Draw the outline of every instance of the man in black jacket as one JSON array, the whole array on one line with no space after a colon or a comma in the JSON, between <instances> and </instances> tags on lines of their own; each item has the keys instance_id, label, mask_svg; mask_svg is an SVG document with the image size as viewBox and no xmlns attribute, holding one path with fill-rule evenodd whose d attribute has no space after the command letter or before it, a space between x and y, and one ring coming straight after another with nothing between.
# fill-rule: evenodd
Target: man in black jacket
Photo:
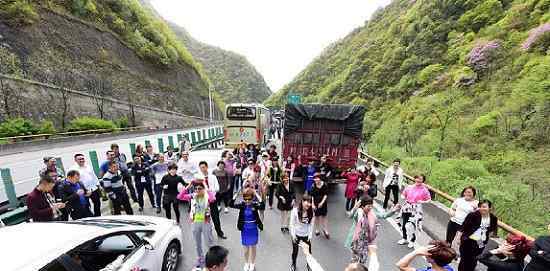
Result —
<instances>
[{"instance_id":1,"label":"man in black jacket","mask_svg":"<svg viewBox=\"0 0 550 271\"><path fill-rule=\"evenodd\" d=\"M63 202L66 202L70 211L71 219L76 220L82 218L94 216L91 212L88 198L91 194L80 181L80 173L76 170L70 170L67 174L67 178L63 183L61 192L62 196Z\"/></svg>"}]
</instances>

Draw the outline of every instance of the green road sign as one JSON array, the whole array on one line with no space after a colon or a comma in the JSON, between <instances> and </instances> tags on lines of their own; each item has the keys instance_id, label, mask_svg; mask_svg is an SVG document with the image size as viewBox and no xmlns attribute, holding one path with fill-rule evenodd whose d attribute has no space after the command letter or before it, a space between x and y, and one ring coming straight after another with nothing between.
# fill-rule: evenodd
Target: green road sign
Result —
<instances>
[{"instance_id":1,"label":"green road sign","mask_svg":"<svg viewBox=\"0 0 550 271\"><path fill-rule=\"evenodd\" d=\"M288 95L288 103L291 104L300 104L301 102L301 95L296 95L292 94L294 95Z\"/></svg>"}]
</instances>

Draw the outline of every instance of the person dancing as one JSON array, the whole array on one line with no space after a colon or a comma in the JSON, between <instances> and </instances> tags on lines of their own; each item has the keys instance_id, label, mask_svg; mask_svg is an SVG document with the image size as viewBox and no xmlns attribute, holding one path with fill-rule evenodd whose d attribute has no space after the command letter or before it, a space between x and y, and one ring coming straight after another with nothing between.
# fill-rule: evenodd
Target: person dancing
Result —
<instances>
[{"instance_id":1,"label":"person dancing","mask_svg":"<svg viewBox=\"0 0 550 271\"><path fill-rule=\"evenodd\" d=\"M241 233L241 242L243 246L245 260L244 271L251 271L255 270L256 247L259 239L259 230L263 230L263 224L258 211L265 209L265 203L257 193L251 188L247 188L242 191L243 202L235 203L236 199L240 194L236 194L229 204L231 208L239 209L237 228Z\"/></svg>"},{"instance_id":2,"label":"person dancing","mask_svg":"<svg viewBox=\"0 0 550 271\"><path fill-rule=\"evenodd\" d=\"M327 184L321 180L321 173L315 173L314 178L314 184L312 188L311 194L312 198L312 207L314 211L315 217L315 235L317 236L321 235L319 230L322 228L322 232L326 239L330 239L330 235L328 231L328 220L327 216L328 210L327 203L328 205L328 196L329 192Z\"/></svg>"},{"instance_id":3,"label":"person dancing","mask_svg":"<svg viewBox=\"0 0 550 271\"><path fill-rule=\"evenodd\" d=\"M285 174L282 179L282 183L278 185L276 192L276 196L278 200L277 208L281 211L281 233L289 233L289 214L293 207L295 198L294 190L292 186L289 181L290 179L288 174Z\"/></svg>"},{"instance_id":4,"label":"person dancing","mask_svg":"<svg viewBox=\"0 0 550 271\"><path fill-rule=\"evenodd\" d=\"M299 247L299 242L304 242L308 244L309 248L309 252L311 253L311 242L313 230L313 226L315 221L314 213L311 204L312 198L307 194L303 196L301 201L298 207L294 208L291 213L290 220L290 233L292 240L292 261L290 269L292 271L296 271L296 263Z\"/></svg>"}]
</instances>

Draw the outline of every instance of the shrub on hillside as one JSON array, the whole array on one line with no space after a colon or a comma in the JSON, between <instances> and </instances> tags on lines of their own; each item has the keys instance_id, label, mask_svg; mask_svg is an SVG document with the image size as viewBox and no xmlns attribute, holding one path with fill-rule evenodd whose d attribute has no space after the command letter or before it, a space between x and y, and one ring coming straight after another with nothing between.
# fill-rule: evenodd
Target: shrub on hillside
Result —
<instances>
[{"instance_id":1,"label":"shrub on hillside","mask_svg":"<svg viewBox=\"0 0 550 271\"><path fill-rule=\"evenodd\" d=\"M55 134L56 132L55 126L54 125L52 121L47 120L43 120L39 125L38 129L38 133L41 134Z\"/></svg>"},{"instance_id":2,"label":"shrub on hillside","mask_svg":"<svg viewBox=\"0 0 550 271\"><path fill-rule=\"evenodd\" d=\"M488 69L491 63L494 59L498 50L501 46L500 41L496 40L492 40L494 41L484 42L478 43L470 52L467 58L467 62L470 67L477 72L480 72Z\"/></svg>"},{"instance_id":3,"label":"shrub on hillside","mask_svg":"<svg viewBox=\"0 0 550 271\"><path fill-rule=\"evenodd\" d=\"M31 120L20 118L15 118L13 119L9 119L0 124L0 137L9 137L36 134L39 130L34 124Z\"/></svg>"},{"instance_id":4,"label":"shrub on hillside","mask_svg":"<svg viewBox=\"0 0 550 271\"><path fill-rule=\"evenodd\" d=\"M527 39L522 44L521 48L526 51L532 50L536 50L544 52L550 48L550 23L545 23L531 30Z\"/></svg>"},{"instance_id":5,"label":"shrub on hillside","mask_svg":"<svg viewBox=\"0 0 550 271\"><path fill-rule=\"evenodd\" d=\"M117 119L114 121L115 125L119 128L128 128L129 126L129 122L127 117L122 117L118 119Z\"/></svg>"},{"instance_id":6,"label":"shrub on hillside","mask_svg":"<svg viewBox=\"0 0 550 271\"><path fill-rule=\"evenodd\" d=\"M12 25L18 26L23 25L27 25L31 24L35 22L39 19L39 15L38 15L30 1L18 0L7 0L0 2L0 17L5 18L8 23Z\"/></svg>"},{"instance_id":7,"label":"shrub on hillside","mask_svg":"<svg viewBox=\"0 0 550 271\"><path fill-rule=\"evenodd\" d=\"M79 117L72 120L69 125L69 131L74 131L97 130L104 130L113 131L117 128L115 124L111 121L96 118L90 117Z\"/></svg>"}]
</instances>

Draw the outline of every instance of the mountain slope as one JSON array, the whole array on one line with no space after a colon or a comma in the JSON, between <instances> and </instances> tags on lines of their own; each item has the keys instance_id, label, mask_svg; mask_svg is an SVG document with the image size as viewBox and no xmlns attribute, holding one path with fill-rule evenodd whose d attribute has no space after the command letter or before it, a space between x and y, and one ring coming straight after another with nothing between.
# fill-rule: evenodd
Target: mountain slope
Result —
<instances>
[{"instance_id":1,"label":"mountain slope","mask_svg":"<svg viewBox=\"0 0 550 271\"><path fill-rule=\"evenodd\" d=\"M289 91L303 95L306 102L365 104L368 110L364 125L370 152L387 160L397 157L404 158L405 169L430 175L430 184L456 195L466 184L475 184L482 196L495 201L497 213L506 221L532 234L544 232L544 226L550 219L550 50L550 0L443 0L439 1L417 0L394 0L389 6L376 12L368 22L328 48L289 83L266 101L267 105L282 105ZM527 223L528 218L536 223Z\"/></svg>"},{"instance_id":2,"label":"mountain slope","mask_svg":"<svg viewBox=\"0 0 550 271\"><path fill-rule=\"evenodd\" d=\"M261 103L272 94L263 77L247 59L243 56L230 51L200 42L193 38L183 27L171 22L167 22L171 29L175 32L176 36L186 44L187 48L196 61L200 63L211 80L216 90L220 95L219 97L226 103L246 102ZM144 6L148 7L157 17L162 18L162 16L156 12L149 0L140 0Z\"/></svg>"},{"instance_id":3,"label":"mountain slope","mask_svg":"<svg viewBox=\"0 0 550 271\"><path fill-rule=\"evenodd\" d=\"M107 95L124 101L176 111L191 115L205 116L208 104L208 79L201 67L193 58L184 45L162 21L156 19L135 0L101 0L41 1L2 0L0 6L0 60L15 56L19 63L18 76L38 81L55 84L64 83L63 87L87 91L89 83L99 78L113 86ZM60 74L68 80L57 80Z\"/></svg>"},{"instance_id":4,"label":"mountain slope","mask_svg":"<svg viewBox=\"0 0 550 271\"><path fill-rule=\"evenodd\" d=\"M212 80L216 90L221 94L221 98L227 103L244 102L250 102L261 103L272 94L263 77L245 57L230 51L226 50L200 42L191 37L185 29L173 23L169 23L170 27L173 29L177 36L183 40L188 46L189 50L195 59L203 65L205 71Z\"/></svg>"}]
</instances>

